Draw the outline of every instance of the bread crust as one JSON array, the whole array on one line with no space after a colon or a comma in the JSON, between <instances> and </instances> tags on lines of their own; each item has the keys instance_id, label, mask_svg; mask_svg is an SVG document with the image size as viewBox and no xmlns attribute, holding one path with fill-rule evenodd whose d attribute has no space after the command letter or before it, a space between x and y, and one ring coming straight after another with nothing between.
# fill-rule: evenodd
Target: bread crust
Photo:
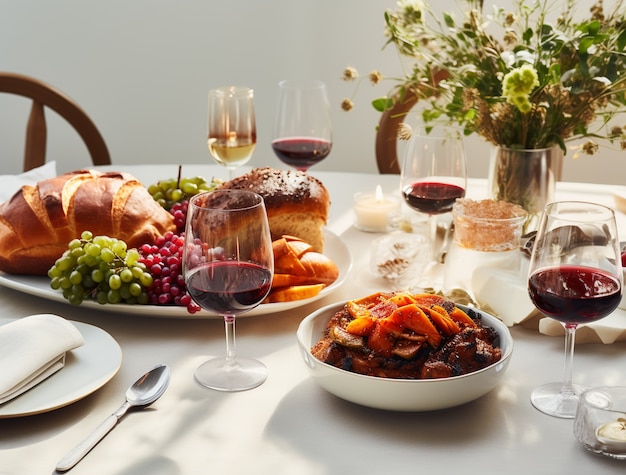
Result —
<instances>
[{"instance_id":1,"label":"bread crust","mask_svg":"<svg viewBox=\"0 0 626 475\"><path fill-rule=\"evenodd\" d=\"M262 196L264 200L273 241L279 239L284 235L291 235L302 239L311 244L316 252L323 252L324 239L323 234L323 229L327 222L330 204L330 196L327 189L320 180L303 172L292 170L281 170L267 167L253 169L248 173L222 184L219 189L240 189L252 191Z\"/></svg>"},{"instance_id":2,"label":"bread crust","mask_svg":"<svg viewBox=\"0 0 626 475\"><path fill-rule=\"evenodd\" d=\"M145 187L130 174L118 172L102 172L94 170L79 170L41 181L35 186L24 186L7 201L0 205L0 271L16 274L45 275L54 262L67 248L69 241L80 236L87 229L95 235L105 235L124 240L130 248L153 242L159 236L176 229L172 215L161 207L150 195Z\"/></svg>"}]
</instances>

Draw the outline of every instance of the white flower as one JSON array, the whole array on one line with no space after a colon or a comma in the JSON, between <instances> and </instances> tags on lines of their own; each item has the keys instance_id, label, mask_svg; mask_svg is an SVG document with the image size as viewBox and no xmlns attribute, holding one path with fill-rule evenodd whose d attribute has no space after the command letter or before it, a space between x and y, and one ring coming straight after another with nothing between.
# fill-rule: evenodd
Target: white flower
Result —
<instances>
[{"instance_id":1,"label":"white flower","mask_svg":"<svg viewBox=\"0 0 626 475\"><path fill-rule=\"evenodd\" d=\"M535 60L536 60L536 56L528 51L524 50L521 50L515 54L516 63L525 63L534 64Z\"/></svg>"},{"instance_id":2,"label":"white flower","mask_svg":"<svg viewBox=\"0 0 626 475\"><path fill-rule=\"evenodd\" d=\"M611 81L608 78L604 77L594 77L593 80L596 81L600 82L606 86L607 86L611 85Z\"/></svg>"},{"instance_id":3,"label":"white flower","mask_svg":"<svg viewBox=\"0 0 626 475\"><path fill-rule=\"evenodd\" d=\"M404 10L408 10L423 11L424 9L424 4L422 1L418 0L398 0L397 5L399 9Z\"/></svg>"},{"instance_id":4,"label":"white flower","mask_svg":"<svg viewBox=\"0 0 626 475\"><path fill-rule=\"evenodd\" d=\"M515 63L515 55L516 54L511 51L503 51L500 56L507 68L512 68Z\"/></svg>"}]
</instances>

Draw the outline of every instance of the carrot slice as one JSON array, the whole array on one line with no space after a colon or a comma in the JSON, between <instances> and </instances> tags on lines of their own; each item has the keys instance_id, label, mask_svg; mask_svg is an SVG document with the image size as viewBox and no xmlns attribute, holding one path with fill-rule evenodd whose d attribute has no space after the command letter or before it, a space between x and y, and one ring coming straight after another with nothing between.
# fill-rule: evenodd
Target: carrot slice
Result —
<instances>
[{"instance_id":1,"label":"carrot slice","mask_svg":"<svg viewBox=\"0 0 626 475\"><path fill-rule=\"evenodd\" d=\"M323 284L315 284L313 285L298 285L273 289L263 302L264 303L270 303L294 301L314 297L326 286Z\"/></svg>"},{"instance_id":2,"label":"carrot slice","mask_svg":"<svg viewBox=\"0 0 626 475\"><path fill-rule=\"evenodd\" d=\"M388 300L394 303L399 307L400 307L411 304L416 303L415 299L408 294L404 293L401 293L394 295Z\"/></svg>"},{"instance_id":3,"label":"carrot slice","mask_svg":"<svg viewBox=\"0 0 626 475\"><path fill-rule=\"evenodd\" d=\"M477 327L476 322L470 318L468 314L461 309L455 306L455 307L449 314L450 317L457 322L466 326Z\"/></svg>"},{"instance_id":4,"label":"carrot slice","mask_svg":"<svg viewBox=\"0 0 626 475\"><path fill-rule=\"evenodd\" d=\"M365 336L369 335L372 331L377 321L377 319L373 317L369 316L362 317L356 318L348 323L346 327L346 331L351 334L361 336Z\"/></svg>"},{"instance_id":5,"label":"carrot slice","mask_svg":"<svg viewBox=\"0 0 626 475\"><path fill-rule=\"evenodd\" d=\"M382 323L382 320L378 320L367 340L367 344L371 350L384 357L391 357L393 348L395 344L396 339Z\"/></svg>"},{"instance_id":6,"label":"carrot slice","mask_svg":"<svg viewBox=\"0 0 626 475\"><path fill-rule=\"evenodd\" d=\"M436 348L440 345L442 337L435 326L421 308L416 304L412 304L396 309L390 318L396 321L402 321L405 327L415 332L416 333L425 335L430 345Z\"/></svg>"},{"instance_id":7,"label":"carrot slice","mask_svg":"<svg viewBox=\"0 0 626 475\"><path fill-rule=\"evenodd\" d=\"M378 292L359 299L348 301L346 305L346 308L352 317L357 318L361 316L369 316L370 314L369 309L386 299L387 295L380 292Z\"/></svg>"},{"instance_id":8,"label":"carrot slice","mask_svg":"<svg viewBox=\"0 0 626 475\"><path fill-rule=\"evenodd\" d=\"M441 305L448 300L444 297L440 295L434 294L424 293L422 294L416 294L412 295L413 299L419 304L427 307L431 307L433 305Z\"/></svg>"},{"instance_id":9,"label":"carrot slice","mask_svg":"<svg viewBox=\"0 0 626 475\"><path fill-rule=\"evenodd\" d=\"M454 334L459 333L461 329L456 321L453 320L449 315L448 311L444 307L437 305L433 305L431 310L435 311L443 317L447 325L449 330L449 334Z\"/></svg>"}]
</instances>

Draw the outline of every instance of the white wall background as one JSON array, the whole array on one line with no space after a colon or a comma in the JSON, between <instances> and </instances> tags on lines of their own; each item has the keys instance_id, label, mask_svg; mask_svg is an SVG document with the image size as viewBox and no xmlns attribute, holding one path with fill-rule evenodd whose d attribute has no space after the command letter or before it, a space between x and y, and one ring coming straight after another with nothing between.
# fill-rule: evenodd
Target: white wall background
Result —
<instances>
[{"instance_id":1,"label":"white wall background","mask_svg":"<svg viewBox=\"0 0 626 475\"><path fill-rule=\"evenodd\" d=\"M94 120L105 138L115 164L138 163L210 163L205 137L207 89L223 85L246 85L255 89L258 135L258 144L251 165L282 167L269 148L278 81L286 78L315 77L328 83L334 123L334 147L330 157L313 169L377 172L374 153L375 128L379 117L369 104L372 99L385 93L390 83L372 87L365 79L354 98L357 107L347 114L338 107L342 99L353 94L354 86L339 79L345 65L353 65L364 75L376 68L389 75L400 72L399 60L392 47L383 51L383 11L396 5L392 0L0 0L0 69L35 76L55 86L76 100ZM0 93L0 174L21 172L24 132L29 105L24 99ZM598 156L575 159L568 153L563 180L626 184L626 153L604 150ZM53 113L48 113L48 157L57 161L59 172L83 167L90 161L79 137ZM467 143L470 176L486 176L489 147L474 137ZM437 8L449 10L457 8L453 0L437 0ZM579 8L586 10L594 0L579 0Z\"/></svg>"}]
</instances>

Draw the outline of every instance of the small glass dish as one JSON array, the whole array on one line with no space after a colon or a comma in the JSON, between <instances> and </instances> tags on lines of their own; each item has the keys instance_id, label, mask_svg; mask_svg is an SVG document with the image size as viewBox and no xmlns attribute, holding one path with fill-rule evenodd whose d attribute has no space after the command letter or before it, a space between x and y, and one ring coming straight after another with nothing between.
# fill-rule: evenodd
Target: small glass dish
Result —
<instances>
[{"instance_id":1,"label":"small glass dish","mask_svg":"<svg viewBox=\"0 0 626 475\"><path fill-rule=\"evenodd\" d=\"M574 433L577 440L586 449L597 454L620 460L626 460L626 386L619 386L611 387L606 386L588 389L580 397L574 424Z\"/></svg>"},{"instance_id":2,"label":"small glass dish","mask_svg":"<svg viewBox=\"0 0 626 475\"><path fill-rule=\"evenodd\" d=\"M406 284L418 277L427 265L430 246L425 236L419 234L396 232L379 238L373 241L371 248L370 269L374 274L400 285Z\"/></svg>"}]
</instances>

